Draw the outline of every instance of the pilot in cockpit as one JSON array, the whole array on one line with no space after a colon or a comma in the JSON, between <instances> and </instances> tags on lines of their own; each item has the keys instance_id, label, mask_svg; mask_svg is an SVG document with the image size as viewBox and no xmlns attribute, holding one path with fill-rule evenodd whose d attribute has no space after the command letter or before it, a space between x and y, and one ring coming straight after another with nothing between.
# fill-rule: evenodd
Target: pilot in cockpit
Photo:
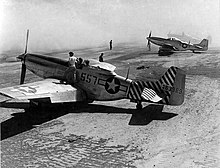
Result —
<instances>
[{"instance_id":1,"label":"pilot in cockpit","mask_svg":"<svg viewBox=\"0 0 220 168\"><path fill-rule=\"evenodd\" d=\"M85 66L89 66L89 60L84 60L84 64Z\"/></svg>"},{"instance_id":2,"label":"pilot in cockpit","mask_svg":"<svg viewBox=\"0 0 220 168\"><path fill-rule=\"evenodd\" d=\"M80 57L76 59L76 63L75 64L77 69L82 69L83 63L83 59Z\"/></svg>"}]
</instances>

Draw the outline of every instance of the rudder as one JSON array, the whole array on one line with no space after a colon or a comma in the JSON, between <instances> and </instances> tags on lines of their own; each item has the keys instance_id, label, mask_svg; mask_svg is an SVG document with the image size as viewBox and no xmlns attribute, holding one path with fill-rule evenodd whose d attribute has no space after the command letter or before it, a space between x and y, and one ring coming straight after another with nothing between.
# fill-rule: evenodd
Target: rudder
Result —
<instances>
[{"instance_id":1,"label":"rudder","mask_svg":"<svg viewBox=\"0 0 220 168\"><path fill-rule=\"evenodd\" d=\"M203 50L207 50L208 48L208 40L207 39L203 39L198 45L204 48L203 49Z\"/></svg>"},{"instance_id":2,"label":"rudder","mask_svg":"<svg viewBox=\"0 0 220 168\"><path fill-rule=\"evenodd\" d=\"M186 75L184 71L176 67L172 66L166 72L161 78L159 81L161 88L162 91L165 95L163 104L172 105L180 105L184 102L185 84L185 79Z\"/></svg>"}]
</instances>

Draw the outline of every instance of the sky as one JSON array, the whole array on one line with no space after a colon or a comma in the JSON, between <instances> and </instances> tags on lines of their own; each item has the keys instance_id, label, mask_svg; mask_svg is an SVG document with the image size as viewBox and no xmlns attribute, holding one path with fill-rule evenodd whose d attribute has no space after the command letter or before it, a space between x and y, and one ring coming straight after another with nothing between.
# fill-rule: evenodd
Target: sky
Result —
<instances>
[{"instance_id":1,"label":"sky","mask_svg":"<svg viewBox=\"0 0 220 168\"><path fill-rule=\"evenodd\" d=\"M131 42L146 45L146 38L151 30L153 36L158 36L167 37L168 32L181 34L182 32L202 39L211 34L212 40L214 46L220 46L220 0L130 0L36 0L1 0L0 5L0 51L11 50L16 50L23 51L25 45L26 29L30 30L28 50L33 52L40 51L49 51L67 49L73 49L87 47L96 47L102 45L108 45L111 38L114 43Z\"/></svg>"}]
</instances>

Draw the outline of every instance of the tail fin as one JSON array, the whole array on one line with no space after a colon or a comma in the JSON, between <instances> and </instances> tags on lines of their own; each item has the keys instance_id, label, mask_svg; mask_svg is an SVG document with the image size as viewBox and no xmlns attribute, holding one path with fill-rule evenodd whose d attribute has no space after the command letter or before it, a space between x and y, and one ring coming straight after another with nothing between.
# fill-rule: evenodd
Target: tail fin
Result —
<instances>
[{"instance_id":1,"label":"tail fin","mask_svg":"<svg viewBox=\"0 0 220 168\"><path fill-rule=\"evenodd\" d=\"M171 66L159 80L155 81L132 81L127 95L130 100L134 102L143 101L148 101L160 104L171 105L181 105L184 101L185 83L185 79L186 75L184 71L176 67Z\"/></svg>"},{"instance_id":2,"label":"tail fin","mask_svg":"<svg viewBox=\"0 0 220 168\"><path fill-rule=\"evenodd\" d=\"M198 45L204 48L203 49L203 50L207 50L208 48L208 39L204 39L198 44L196 45Z\"/></svg>"},{"instance_id":3,"label":"tail fin","mask_svg":"<svg viewBox=\"0 0 220 168\"><path fill-rule=\"evenodd\" d=\"M176 67L173 66L169 68L165 73L159 80L160 89L160 93L164 94L163 103L161 104L174 105L180 105L184 102L185 84L185 79L186 75L184 71Z\"/></svg>"}]
</instances>

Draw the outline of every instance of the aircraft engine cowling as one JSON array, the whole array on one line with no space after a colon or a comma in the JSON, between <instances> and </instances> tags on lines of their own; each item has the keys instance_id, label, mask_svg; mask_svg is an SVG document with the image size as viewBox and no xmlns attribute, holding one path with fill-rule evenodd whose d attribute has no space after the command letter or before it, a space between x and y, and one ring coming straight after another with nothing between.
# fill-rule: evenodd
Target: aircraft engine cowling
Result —
<instances>
[{"instance_id":1,"label":"aircraft engine cowling","mask_svg":"<svg viewBox=\"0 0 220 168\"><path fill-rule=\"evenodd\" d=\"M76 68L75 67L71 67L69 68L65 71L64 78L68 84L74 84L76 81Z\"/></svg>"}]
</instances>

